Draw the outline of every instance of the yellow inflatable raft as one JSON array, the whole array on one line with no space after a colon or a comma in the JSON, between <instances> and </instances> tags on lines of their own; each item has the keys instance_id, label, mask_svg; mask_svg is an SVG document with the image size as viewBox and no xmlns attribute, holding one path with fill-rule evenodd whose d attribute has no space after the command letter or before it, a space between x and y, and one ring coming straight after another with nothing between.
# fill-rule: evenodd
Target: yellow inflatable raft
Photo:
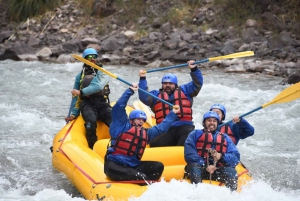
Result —
<instances>
[{"instance_id":1,"label":"yellow inflatable raft","mask_svg":"<svg viewBox=\"0 0 300 201\"><path fill-rule=\"evenodd\" d=\"M127 200L131 197L138 197L148 189L148 186L141 186L137 184L133 184L127 181L112 181L108 179L104 173L104 157L110 137L109 135L108 128L105 124L98 122L97 129L98 140L94 146L93 150L89 149L85 134L84 121L80 115L76 120L70 122L59 131L53 141L52 163L54 168L60 172L64 173L67 177L84 197L88 200ZM166 182L172 179L183 180L185 164L183 147L176 146L178 147L161 147L153 148L147 147L143 156L142 160L151 160L164 162L165 167L162 176ZM238 191L240 191L242 186L252 179L247 169L240 163L236 168L239 176L238 185ZM219 182L212 181L211 184L221 186L225 185ZM126 110L128 114L132 111L133 107L127 106ZM144 126L148 128L150 123L146 122ZM208 183L211 181L202 181Z\"/></svg>"}]
</instances>

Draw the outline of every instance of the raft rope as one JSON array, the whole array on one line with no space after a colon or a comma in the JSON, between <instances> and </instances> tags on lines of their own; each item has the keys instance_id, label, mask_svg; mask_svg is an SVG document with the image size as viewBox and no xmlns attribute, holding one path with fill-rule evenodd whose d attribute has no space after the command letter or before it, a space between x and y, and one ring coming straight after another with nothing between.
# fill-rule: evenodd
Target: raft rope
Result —
<instances>
[{"instance_id":1,"label":"raft rope","mask_svg":"<svg viewBox=\"0 0 300 201\"><path fill-rule=\"evenodd\" d=\"M209 148L208 151L209 154L213 157L215 157L218 152L214 149L213 148ZM208 155L207 162L207 168L209 165L209 157ZM214 160L213 166L217 167L216 166L217 161ZM212 174L210 174L210 183L211 185L212 178Z\"/></svg>"}]
</instances>

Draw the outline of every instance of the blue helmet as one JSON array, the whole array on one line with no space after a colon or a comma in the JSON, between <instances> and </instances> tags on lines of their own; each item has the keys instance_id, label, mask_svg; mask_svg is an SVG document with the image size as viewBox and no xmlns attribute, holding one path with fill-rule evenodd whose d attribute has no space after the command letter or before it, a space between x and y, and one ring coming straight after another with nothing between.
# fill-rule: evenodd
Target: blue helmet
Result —
<instances>
[{"instance_id":1,"label":"blue helmet","mask_svg":"<svg viewBox=\"0 0 300 201\"><path fill-rule=\"evenodd\" d=\"M202 123L204 126L204 123L205 119L210 118L216 118L218 122L218 125L220 121L219 116L216 112L212 111L208 111L210 112L207 112L204 114Z\"/></svg>"},{"instance_id":2,"label":"blue helmet","mask_svg":"<svg viewBox=\"0 0 300 201\"><path fill-rule=\"evenodd\" d=\"M84 58L89 55L97 55L98 57L98 55L97 51L93 48L88 48L84 50L82 57Z\"/></svg>"},{"instance_id":3,"label":"blue helmet","mask_svg":"<svg viewBox=\"0 0 300 201\"><path fill-rule=\"evenodd\" d=\"M161 80L162 84L164 82L169 82L173 83L177 85L178 84L177 77L177 76L171 73L167 73L169 74L165 74L162 78L162 82Z\"/></svg>"},{"instance_id":4,"label":"blue helmet","mask_svg":"<svg viewBox=\"0 0 300 201\"><path fill-rule=\"evenodd\" d=\"M147 118L147 117L144 111L140 110L133 110L129 115L129 119L132 120L138 118L140 118L144 120L145 122Z\"/></svg>"},{"instance_id":5,"label":"blue helmet","mask_svg":"<svg viewBox=\"0 0 300 201\"><path fill-rule=\"evenodd\" d=\"M223 118L220 120L225 120L226 115L226 111L225 107L221 104L214 104L210 107L210 111L213 109L217 109L221 110L223 114Z\"/></svg>"}]
</instances>

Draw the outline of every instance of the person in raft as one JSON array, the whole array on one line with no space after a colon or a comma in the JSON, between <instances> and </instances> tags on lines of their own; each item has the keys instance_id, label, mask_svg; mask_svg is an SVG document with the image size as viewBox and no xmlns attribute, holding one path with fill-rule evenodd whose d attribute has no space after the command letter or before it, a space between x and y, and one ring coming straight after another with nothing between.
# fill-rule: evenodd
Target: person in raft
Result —
<instances>
[{"instance_id":1,"label":"person in raft","mask_svg":"<svg viewBox=\"0 0 300 201\"><path fill-rule=\"evenodd\" d=\"M217 129L222 133L226 133L231 139L235 145L237 145L240 139L244 139L253 135L254 135L254 127L247 122L244 118L240 118L236 115L237 116L234 116L231 123L224 125ZM210 111L214 111L218 114L221 121L220 124L221 125L223 124L226 116L226 111L225 107L221 104L215 103L217 104L213 104L210 108Z\"/></svg>"},{"instance_id":2,"label":"person in raft","mask_svg":"<svg viewBox=\"0 0 300 201\"><path fill-rule=\"evenodd\" d=\"M169 130L163 135L162 135L152 142L150 143L150 147L175 146L183 146L186 139L189 133L195 129L193 121L193 109L192 111L193 100L199 93L203 85L203 76L199 68L194 64L194 60L187 61L187 65L190 70L190 74L192 81L181 85L178 84L178 80L176 74L168 73L163 76L161 81L162 87L158 90L152 90L148 92L153 95L162 99L174 105L180 105L181 110L178 114L178 119L174 122ZM149 106L155 115L156 124L159 124L166 116L170 110L169 106L157 100L148 94L139 91L139 98L145 105ZM139 87L144 90L148 91L148 86L146 78L146 74L144 70L140 70L139 73L140 78L139 83Z\"/></svg>"},{"instance_id":3,"label":"person in raft","mask_svg":"<svg viewBox=\"0 0 300 201\"><path fill-rule=\"evenodd\" d=\"M180 110L179 106L174 106L163 122L148 129L142 127L147 119L145 112L141 110L134 110L127 116L125 108L129 99L139 87L134 83L131 88L129 87L118 100L112 109L112 122L109 128L109 132L111 137L111 144L108 148L106 153L104 167L104 172L109 179L118 181L139 180L154 181L159 180L165 167L162 162L154 161L141 161L144 152L147 144L153 140L161 134L166 133L172 124L177 118L177 114Z\"/></svg>"},{"instance_id":4,"label":"person in raft","mask_svg":"<svg viewBox=\"0 0 300 201\"><path fill-rule=\"evenodd\" d=\"M233 191L237 190L238 178L235 168L239 162L240 158L240 154L236 147L232 141L228 136L217 131L217 129L219 122L219 118L218 114L212 111L204 113L202 124L204 129L200 130L196 129L189 134L184 146L184 157L187 164L185 167L186 176L190 179L191 183L195 183L196 184L202 182L202 179L209 179L222 182Z\"/></svg>"},{"instance_id":5,"label":"person in raft","mask_svg":"<svg viewBox=\"0 0 300 201\"><path fill-rule=\"evenodd\" d=\"M109 96L110 92L109 85L109 76L101 71L94 68L86 64L83 64L83 69L76 75L74 86L71 92L74 97L76 97L76 102L71 107L71 113L70 117L65 118L66 122L71 121L78 117L81 112L83 118L85 122L84 126L86 131L86 136L89 148L92 149L97 140L97 136L96 132L97 126L97 119L103 122L109 127L112 120L111 115L111 111L112 109L109 103ZM92 48L88 48L84 50L82 57L87 60L99 66L103 67L101 63L99 63L98 59L98 52Z\"/></svg>"}]
</instances>

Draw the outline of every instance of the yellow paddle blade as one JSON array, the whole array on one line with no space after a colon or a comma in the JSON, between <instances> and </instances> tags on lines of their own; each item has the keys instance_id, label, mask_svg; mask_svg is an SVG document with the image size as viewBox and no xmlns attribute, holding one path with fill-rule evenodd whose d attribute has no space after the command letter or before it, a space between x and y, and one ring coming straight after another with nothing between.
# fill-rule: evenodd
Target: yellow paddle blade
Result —
<instances>
[{"instance_id":1,"label":"yellow paddle blade","mask_svg":"<svg viewBox=\"0 0 300 201\"><path fill-rule=\"evenodd\" d=\"M72 54L72 57L88 65L101 71L114 78L117 79L117 76L115 74L111 73L103 68L102 68L95 64L85 59L78 55L74 54Z\"/></svg>"},{"instance_id":2,"label":"yellow paddle blade","mask_svg":"<svg viewBox=\"0 0 300 201\"><path fill-rule=\"evenodd\" d=\"M297 99L300 98L300 82L299 82L285 89L279 94L271 101L261 106L263 107L263 108L268 106L272 104L276 104L289 102Z\"/></svg>"},{"instance_id":3,"label":"yellow paddle blade","mask_svg":"<svg viewBox=\"0 0 300 201\"><path fill-rule=\"evenodd\" d=\"M243 52L235 53L232 54L221 56L211 58L207 58L210 60L208 61L213 61L225 59L229 59L242 57L253 56L254 54L254 52L252 51L247 51Z\"/></svg>"}]
</instances>

